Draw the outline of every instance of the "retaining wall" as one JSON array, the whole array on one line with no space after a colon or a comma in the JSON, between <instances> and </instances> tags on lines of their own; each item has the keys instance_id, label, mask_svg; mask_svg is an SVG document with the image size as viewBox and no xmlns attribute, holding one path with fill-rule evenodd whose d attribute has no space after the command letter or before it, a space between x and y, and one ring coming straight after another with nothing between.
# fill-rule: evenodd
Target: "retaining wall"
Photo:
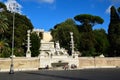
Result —
<instances>
[{"instance_id":1,"label":"retaining wall","mask_svg":"<svg viewBox=\"0 0 120 80\"><path fill-rule=\"evenodd\" d=\"M39 64L40 64L40 60L37 58L26 58L22 57L20 58L15 58L13 59L14 65L14 69L15 71L28 70L38 70ZM9 71L10 69L11 59L9 58L0 58L0 71Z\"/></svg>"},{"instance_id":2,"label":"retaining wall","mask_svg":"<svg viewBox=\"0 0 120 80\"><path fill-rule=\"evenodd\" d=\"M80 58L75 58L78 62L79 60L78 64L78 68L109 68L113 67L111 68L115 67L116 69L116 67L120 67L120 57L108 57L110 58L106 57L94 57L96 58L90 57L78 57ZM19 58L14 58L14 69L15 71L30 70L38 70L40 67L40 63L41 63L39 58L37 57L35 58L31 58L21 57ZM3 71L9 71L10 69L11 59L9 58L0 58L0 72ZM67 60L65 61L70 61L71 60ZM43 63L45 62L43 61L42 61ZM55 59L57 60L56 57ZM71 62L67 62L69 63ZM46 60L45 61L46 63Z\"/></svg>"},{"instance_id":3,"label":"retaining wall","mask_svg":"<svg viewBox=\"0 0 120 80\"><path fill-rule=\"evenodd\" d=\"M79 68L104 68L107 67L107 68L111 67L109 68L114 67L120 67L120 57L108 57L110 58L106 57L94 57L96 58L90 57L80 57L79 60Z\"/></svg>"}]
</instances>

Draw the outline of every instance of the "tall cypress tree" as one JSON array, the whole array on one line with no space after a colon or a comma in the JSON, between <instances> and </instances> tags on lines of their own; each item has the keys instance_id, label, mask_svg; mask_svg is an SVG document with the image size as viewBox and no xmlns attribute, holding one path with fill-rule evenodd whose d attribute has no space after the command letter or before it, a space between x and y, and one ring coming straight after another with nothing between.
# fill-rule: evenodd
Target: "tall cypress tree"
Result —
<instances>
[{"instance_id":1,"label":"tall cypress tree","mask_svg":"<svg viewBox=\"0 0 120 80\"><path fill-rule=\"evenodd\" d=\"M111 56L120 56L120 19L119 15L116 10L114 6L111 7L110 21L108 32L108 36L110 44L110 48L109 51L110 51L108 55Z\"/></svg>"},{"instance_id":2,"label":"tall cypress tree","mask_svg":"<svg viewBox=\"0 0 120 80\"><path fill-rule=\"evenodd\" d=\"M39 37L36 33L32 33L31 36L31 47L32 57L35 57L39 55L40 42L40 38Z\"/></svg>"},{"instance_id":3,"label":"tall cypress tree","mask_svg":"<svg viewBox=\"0 0 120 80\"><path fill-rule=\"evenodd\" d=\"M120 16L120 7L117 9L119 14Z\"/></svg>"}]
</instances>

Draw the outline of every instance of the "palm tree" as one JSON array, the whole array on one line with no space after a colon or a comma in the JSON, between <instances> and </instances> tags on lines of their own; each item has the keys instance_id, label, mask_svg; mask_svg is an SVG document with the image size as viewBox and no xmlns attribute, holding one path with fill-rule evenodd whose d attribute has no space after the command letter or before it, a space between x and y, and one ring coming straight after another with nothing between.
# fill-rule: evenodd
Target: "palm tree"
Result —
<instances>
[{"instance_id":1,"label":"palm tree","mask_svg":"<svg viewBox=\"0 0 120 80\"><path fill-rule=\"evenodd\" d=\"M4 57L2 58L9 57L10 56L11 50L8 44L5 39L4 40L0 40L0 57Z\"/></svg>"},{"instance_id":2,"label":"palm tree","mask_svg":"<svg viewBox=\"0 0 120 80\"><path fill-rule=\"evenodd\" d=\"M3 51L1 50L5 48L4 47L8 46L8 43L5 42L5 40L0 40L0 53Z\"/></svg>"},{"instance_id":3,"label":"palm tree","mask_svg":"<svg viewBox=\"0 0 120 80\"><path fill-rule=\"evenodd\" d=\"M1 13L0 14L0 34L4 33L8 28L8 23L5 21L7 21L7 17Z\"/></svg>"}]
</instances>

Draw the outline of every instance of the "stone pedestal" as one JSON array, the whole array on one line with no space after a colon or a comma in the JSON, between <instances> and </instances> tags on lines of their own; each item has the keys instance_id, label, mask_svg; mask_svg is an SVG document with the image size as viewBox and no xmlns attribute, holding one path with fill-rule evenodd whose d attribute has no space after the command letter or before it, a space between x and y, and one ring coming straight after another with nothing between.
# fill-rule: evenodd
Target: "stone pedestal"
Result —
<instances>
[{"instance_id":1,"label":"stone pedestal","mask_svg":"<svg viewBox=\"0 0 120 80\"><path fill-rule=\"evenodd\" d=\"M31 57L31 52L27 51L26 53L26 57Z\"/></svg>"}]
</instances>

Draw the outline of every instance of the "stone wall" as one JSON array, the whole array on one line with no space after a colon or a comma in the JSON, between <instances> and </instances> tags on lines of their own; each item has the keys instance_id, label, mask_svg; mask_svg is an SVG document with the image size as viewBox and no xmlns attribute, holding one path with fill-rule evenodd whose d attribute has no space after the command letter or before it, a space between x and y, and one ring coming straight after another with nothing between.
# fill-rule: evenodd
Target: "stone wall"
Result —
<instances>
[{"instance_id":1,"label":"stone wall","mask_svg":"<svg viewBox=\"0 0 120 80\"><path fill-rule=\"evenodd\" d=\"M70 59L66 60L65 58L59 60L63 60L65 63L66 61L70 63L68 64L72 64L72 62L77 61L75 62L80 61L77 63L78 65L79 70L81 68L107 68L120 67L120 57L113 57L115 58L111 57L107 58L108 57L103 58L105 57L95 57L97 58L89 57L81 57L77 58L74 58L75 60ZM28 58L23 57L19 58L14 58L14 69L15 71L28 70L38 70L42 65L40 67L40 64L41 62L46 63L50 61L49 59L44 60L46 59L42 60L44 61L40 61L40 59L36 57L37 58ZM10 70L10 66L11 60L10 58L0 58L0 72L3 71L8 71ZM58 61L58 60L55 56L52 61ZM49 61L45 61L47 60L49 60Z\"/></svg>"},{"instance_id":2,"label":"stone wall","mask_svg":"<svg viewBox=\"0 0 120 80\"><path fill-rule=\"evenodd\" d=\"M115 58L111 57L107 58L108 57L103 58L105 57L94 57L96 58L90 57L80 57L79 60L79 68L105 68L116 67L120 67L120 57L113 57Z\"/></svg>"},{"instance_id":3,"label":"stone wall","mask_svg":"<svg viewBox=\"0 0 120 80\"><path fill-rule=\"evenodd\" d=\"M38 58L25 58L21 57L23 58L15 58L13 59L14 63L14 69L15 71L28 70L38 70L39 65L40 61ZM9 71L10 69L11 59L9 58L3 58L5 59L1 58L0 61L0 71Z\"/></svg>"}]
</instances>

